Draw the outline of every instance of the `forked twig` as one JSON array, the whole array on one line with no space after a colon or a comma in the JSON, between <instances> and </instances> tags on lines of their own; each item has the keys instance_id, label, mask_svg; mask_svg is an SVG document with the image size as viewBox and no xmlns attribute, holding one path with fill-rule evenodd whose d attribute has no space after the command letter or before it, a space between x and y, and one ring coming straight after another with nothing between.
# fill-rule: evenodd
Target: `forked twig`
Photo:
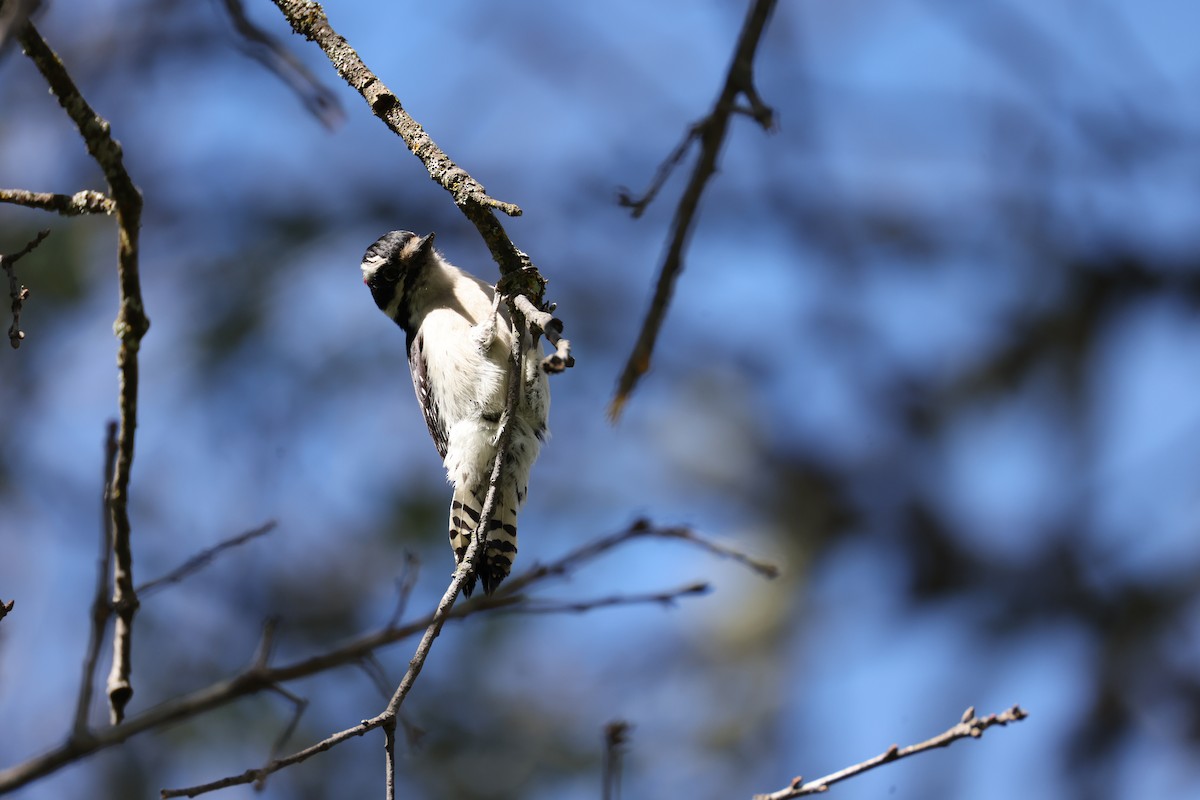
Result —
<instances>
[{"instance_id":1,"label":"forked twig","mask_svg":"<svg viewBox=\"0 0 1200 800\"><path fill-rule=\"evenodd\" d=\"M29 290L18 282L14 269L15 263L39 245L50 233L49 228L39 232L35 238L25 245L22 249L11 255L0 254L0 265L7 275L11 304L12 322L8 332L11 346L15 349L19 348L21 342L25 336L24 332L20 330L20 317L24 303L29 295Z\"/></svg>"},{"instance_id":2,"label":"forked twig","mask_svg":"<svg viewBox=\"0 0 1200 800\"><path fill-rule=\"evenodd\" d=\"M639 216L655 195L674 166L680 162L692 141L700 142L700 153L673 217L668 248L661 267L654 294L634 346L621 373L609 410L609 419L617 420L626 402L643 374L649 370L654 347L668 308L676 279L682 271L684 251L695 221L701 197L716 168L731 117L743 111L737 104L738 97L745 97L750 106L748 113L768 131L774 126L774 113L760 98L753 84L753 60L760 40L777 0L754 0L747 13L724 85L712 110L705 118L691 127L685 137L660 168L645 197L635 200L623 192L620 203L631 208L635 217Z\"/></svg>"}]
</instances>

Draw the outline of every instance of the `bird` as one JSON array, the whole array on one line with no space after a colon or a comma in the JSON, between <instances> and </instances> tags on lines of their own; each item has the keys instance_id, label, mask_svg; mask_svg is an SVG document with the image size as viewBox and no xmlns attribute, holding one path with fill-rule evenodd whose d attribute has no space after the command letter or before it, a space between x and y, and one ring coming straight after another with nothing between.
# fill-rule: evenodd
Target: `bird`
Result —
<instances>
[{"instance_id":1,"label":"bird","mask_svg":"<svg viewBox=\"0 0 1200 800\"><path fill-rule=\"evenodd\" d=\"M509 365L515 336L523 335L523 369L506 458L478 572L485 594L491 595L510 573L517 551L517 512L525 502L530 471L548 434L549 385L542 368L542 346L527 332L518 331L494 287L452 264L434 247L435 233L420 236L408 230L387 232L366 249L361 265L363 279L379 309L405 332L409 366L418 403L453 490L449 514L449 539L457 565L461 564L482 514L496 453L500 425L512 372ZM475 575L468 576L462 588L469 597L475 586Z\"/></svg>"}]
</instances>

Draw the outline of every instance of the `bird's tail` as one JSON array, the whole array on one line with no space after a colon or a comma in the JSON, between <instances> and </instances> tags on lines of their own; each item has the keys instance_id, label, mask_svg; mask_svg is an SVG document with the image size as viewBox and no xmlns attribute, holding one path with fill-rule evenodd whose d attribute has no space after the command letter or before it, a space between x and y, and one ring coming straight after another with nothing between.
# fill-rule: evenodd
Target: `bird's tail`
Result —
<instances>
[{"instance_id":1,"label":"bird's tail","mask_svg":"<svg viewBox=\"0 0 1200 800\"><path fill-rule=\"evenodd\" d=\"M509 574L517 551L516 504L513 498L506 498L502 492L496 504L486 540L486 549L478 571L486 595L490 595ZM450 508L449 537L457 564L462 562L482 513L486 491L486 486L478 494L465 487L456 487ZM471 596L475 585L475 576L470 576L464 587L465 594Z\"/></svg>"}]
</instances>

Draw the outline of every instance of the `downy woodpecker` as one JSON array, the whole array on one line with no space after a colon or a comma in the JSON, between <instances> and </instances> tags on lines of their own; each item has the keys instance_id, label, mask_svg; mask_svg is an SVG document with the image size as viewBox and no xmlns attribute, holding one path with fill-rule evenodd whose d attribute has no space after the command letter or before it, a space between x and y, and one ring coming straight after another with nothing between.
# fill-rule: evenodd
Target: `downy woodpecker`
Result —
<instances>
[{"instance_id":1,"label":"downy woodpecker","mask_svg":"<svg viewBox=\"0 0 1200 800\"><path fill-rule=\"evenodd\" d=\"M494 288L446 261L433 246L434 233L421 237L407 230L386 233L366 250L361 266L363 278L379 308L405 331L411 377L427 426L454 489L449 518L449 539L457 562L461 563L481 515L496 453L496 445L510 377L509 358L515 333L507 307L497 301ZM490 595L510 572L517 548L516 514L526 498L528 477L548 428L549 389L546 375L540 368L543 350L526 334L524 368L505 466L479 572L484 591ZM474 575L464 587L468 596L474 588Z\"/></svg>"}]
</instances>

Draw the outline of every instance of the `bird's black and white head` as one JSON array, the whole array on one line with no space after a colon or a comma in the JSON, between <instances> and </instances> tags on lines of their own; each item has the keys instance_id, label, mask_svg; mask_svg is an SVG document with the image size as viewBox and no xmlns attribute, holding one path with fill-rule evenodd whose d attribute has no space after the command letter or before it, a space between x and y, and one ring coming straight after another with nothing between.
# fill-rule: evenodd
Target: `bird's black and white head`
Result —
<instances>
[{"instance_id":1,"label":"bird's black and white head","mask_svg":"<svg viewBox=\"0 0 1200 800\"><path fill-rule=\"evenodd\" d=\"M392 231L381 237L366 250L361 265L364 283L369 289L378 307L399 325L407 330L409 326L414 292L438 257L433 247L434 233L421 237L410 231Z\"/></svg>"}]
</instances>

